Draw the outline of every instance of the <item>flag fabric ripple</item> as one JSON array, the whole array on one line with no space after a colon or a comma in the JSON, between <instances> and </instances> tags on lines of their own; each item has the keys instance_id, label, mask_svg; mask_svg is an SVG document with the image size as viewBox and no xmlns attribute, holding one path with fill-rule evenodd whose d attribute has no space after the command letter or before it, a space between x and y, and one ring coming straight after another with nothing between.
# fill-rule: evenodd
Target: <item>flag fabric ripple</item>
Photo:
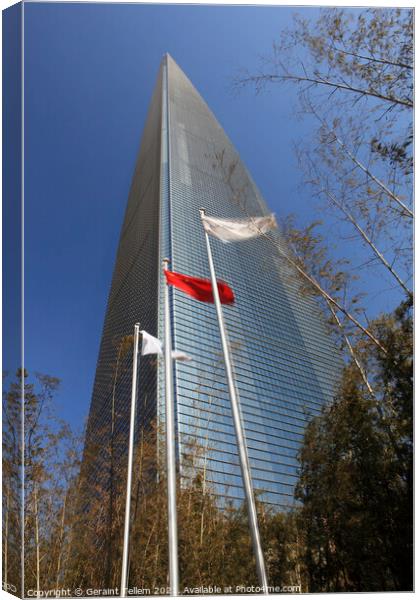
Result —
<instances>
[{"instance_id":1,"label":"flag fabric ripple","mask_svg":"<svg viewBox=\"0 0 420 600\"><path fill-rule=\"evenodd\" d=\"M207 279L189 276L166 270L164 271L167 283L181 290L192 297L203 302L214 303L214 299L211 281ZM219 294L221 304L233 304L235 299L233 291L228 284L218 279L217 283Z\"/></svg>"},{"instance_id":2,"label":"flag fabric ripple","mask_svg":"<svg viewBox=\"0 0 420 600\"><path fill-rule=\"evenodd\" d=\"M231 220L224 219L203 215L202 220L205 231L213 236L226 243L227 242L241 241L251 239L266 233L272 229L276 229L276 222L274 214L260 217L255 216L244 220L237 219Z\"/></svg>"},{"instance_id":3,"label":"flag fabric ripple","mask_svg":"<svg viewBox=\"0 0 420 600\"><path fill-rule=\"evenodd\" d=\"M143 330L140 332L142 335L142 344L141 355L156 354L162 354L162 344L160 340L147 332Z\"/></svg>"}]
</instances>

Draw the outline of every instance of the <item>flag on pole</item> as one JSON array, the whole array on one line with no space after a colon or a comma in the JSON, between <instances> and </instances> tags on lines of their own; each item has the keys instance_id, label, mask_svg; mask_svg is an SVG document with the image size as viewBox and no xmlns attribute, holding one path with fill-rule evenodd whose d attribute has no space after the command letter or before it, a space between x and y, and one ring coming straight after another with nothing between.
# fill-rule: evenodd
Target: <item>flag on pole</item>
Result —
<instances>
[{"instance_id":1,"label":"flag on pole","mask_svg":"<svg viewBox=\"0 0 420 600\"><path fill-rule=\"evenodd\" d=\"M249 523L259 582L263 593L268 594L268 587L264 559L259 531L257 514L244 431L240 413L240 402L235 383L232 362L227 334L224 323L222 307L218 301L215 306L219 327L231 407L242 478L244 493L247 505ZM247 233L248 225L242 227L243 221L239 229L239 237L235 233L235 223L232 229L232 222L219 219L210 219L205 216L205 209L198 209L205 229L205 237L210 273L215 295L217 296L218 288L208 232L225 241L232 241L238 239L246 239L255 235ZM206 227L206 220L217 224L217 235L213 231L213 227Z\"/></svg>"},{"instance_id":2,"label":"flag on pole","mask_svg":"<svg viewBox=\"0 0 420 600\"><path fill-rule=\"evenodd\" d=\"M156 354L163 354L163 347L162 343L159 339L155 337L143 330L140 332L142 335L142 348L141 355ZM192 357L182 351L172 350L171 355L174 360L187 361L193 361Z\"/></svg>"},{"instance_id":3,"label":"flag on pole","mask_svg":"<svg viewBox=\"0 0 420 600\"><path fill-rule=\"evenodd\" d=\"M198 300L204 302L214 303L214 298L212 288L211 280L190 276L165 270L164 272L166 277L167 283L185 292L185 293ZM217 284L221 304L233 304L235 299L233 291L228 284L218 279Z\"/></svg>"},{"instance_id":4,"label":"flag on pole","mask_svg":"<svg viewBox=\"0 0 420 600\"><path fill-rule=\"evenodd\" d=\"M173 350L172 353L172 357L174 360L185 361L183 362L188 362L193 360L191 356L190 356L184 352L176 350Z\"/></svg>"},{"instance_id":5,"label":"flag on pole","mask_svg":"<svg viewBox=\"0 0 420 600\"><path fill-rule=\"evenodd\" d=\"M142 337L142 346L141 355L156 354L162 354L163 350L162 349L162 343L159 339L155 337L143 330L141 331Z\"/></svg>"},{"instance_id":6,"label":"flag on pole","mask_svg":"<svg viewBox=\"0 0 420 600\"><path fill-rule=\"evenodd\" d=\"M205 231L215 237L224 242L228 242L248 240L266 232L276 227L276 222L274 214L267 216L253 217L243 220L230 220L212 217L205 215L202 216L202 220Z\"/></svg>"}]
</instances>

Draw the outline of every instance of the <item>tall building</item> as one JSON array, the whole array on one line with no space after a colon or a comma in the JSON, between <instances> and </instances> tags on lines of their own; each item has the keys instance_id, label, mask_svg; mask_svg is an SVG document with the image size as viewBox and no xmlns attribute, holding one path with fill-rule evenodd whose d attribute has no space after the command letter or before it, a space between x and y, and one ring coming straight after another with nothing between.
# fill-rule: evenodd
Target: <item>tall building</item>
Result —
<instances>
[{"instance_id":1,"label":"tall building","mask_svg":"<svg viewBox=\"0 0 420 600\"><path fill-rule=\"evenodd\" d=\"M204 207L208 215L230 218L269 214L268 208L230 141L203 99L171 57L167 54L162 62L146 123L124 218L105 320L88 425L87 442L109 434L111 418L120 432L128 431L131 384L131 355L121 351L121 338L132 334L135 321L151 334L163 339L163 282L161 262L164 257L171 259L171 270L195 276L210 277L199 208ZM277 230L268 236L226 245L213 238L211 242L217 275L233 288L236 298L235 305L223 307L230 342L254 489L259 490L261 499L280 508L291 506L297 475L297 454L308 418L318 412L323 404L331 400L340 360L313 299L301 293L300 286L278 249L287 250ZM186 478L192 475L183 462L185 445L196 439L206 451L197 464L220 497L239 503L244 497L218 327L214 305L201 303L172 288L170 292L173 348L189 352L194 361L174 364L174 392L177 434L177 455L181 475ZM138 397L138 420L146 426L153 421L164 422L164 384L163 361L147 356L140 359Z\"/></svg>"}]
</instances>

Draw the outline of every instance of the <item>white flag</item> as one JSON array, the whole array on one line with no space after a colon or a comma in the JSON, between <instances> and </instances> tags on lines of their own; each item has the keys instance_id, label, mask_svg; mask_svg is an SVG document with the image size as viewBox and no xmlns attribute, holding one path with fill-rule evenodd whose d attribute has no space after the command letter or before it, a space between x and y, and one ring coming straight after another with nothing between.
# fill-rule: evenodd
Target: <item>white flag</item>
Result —
<instances>
[{"instance_id":1,"label":"white flag","mask_svg":"<svg viewBox=\"0 0 420 600\"><path fill-rule=\"evenodd\" d=\"M143 330L141 331L142 337L142 346L141 355L156 354L162 354L162 345L161 341L157 338Z\"/></svg>"},{"instance_id":2,"label":"white flag","mask_svg":"<svg viewBox=\"0 0 420 600\"><path fill-rule=\"evenodd\" d=\"M204 215L202 219L205 231L224 242L228 242L245 240L253 238L276 227L276 222L274 214L268 216L258 217L253 217L243 220L230 220L211 217Z\"/></svg>"},{"instance_id":3,"label":"white flag","mask_svg":"<svg viewBox=\"0 0 420 600\"><path fill-rule=\"evenodd\" d=\"M172 353L172 358L175 360L185 361L185 362L194 360L192 358L192 357L181 351L173 350Z\"/></svg>"}]
</instances>

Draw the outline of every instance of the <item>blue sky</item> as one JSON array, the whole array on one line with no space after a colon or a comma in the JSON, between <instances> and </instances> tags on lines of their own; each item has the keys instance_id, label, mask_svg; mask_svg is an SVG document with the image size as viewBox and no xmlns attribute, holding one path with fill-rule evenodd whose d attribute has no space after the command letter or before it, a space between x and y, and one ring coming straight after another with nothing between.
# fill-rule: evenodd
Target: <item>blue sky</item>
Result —
<instances>
[{"instance_id":1,"label":"blue sky","mask_svg":"<svg viewBox=\"0 0 420 600\"><path fill-rule=\"evenodd\" d=\"M146 113L162 56L169 52L200 92L235 145L270 207L280 216L294 211L303 224L318 216L309 197L298 188L300 178L293 150L293 141L308 134L308 125L294 117L295 91L276 87L258 97L250 88L235 96L231 90L231 79L241 67L256 70L259 55L269 53L272 42L298 9L283 7L57 4L34 3L25 5L25 88L26 342L26 366L29 371L38 371L59 377L62 382L58 398L60 414L75 426L82 426L88 411L104 315L121 225ZM315 15L318 9L305 8L306 16Z\"/></svg>"}]
</instances>

